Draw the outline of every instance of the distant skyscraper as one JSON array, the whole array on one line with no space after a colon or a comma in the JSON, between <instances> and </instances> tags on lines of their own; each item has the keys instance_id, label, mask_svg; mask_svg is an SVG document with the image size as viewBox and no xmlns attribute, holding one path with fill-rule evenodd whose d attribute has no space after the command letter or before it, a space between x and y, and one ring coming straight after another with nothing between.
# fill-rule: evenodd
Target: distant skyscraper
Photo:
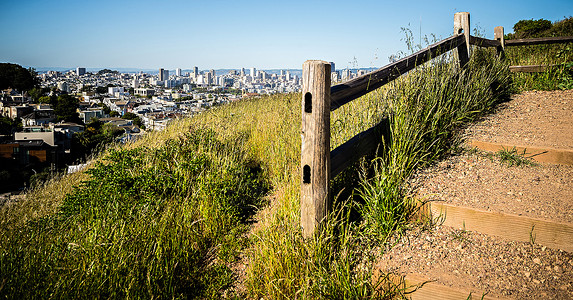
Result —
<instances>
[{"instance_id":1,"label":"distant skyscraper","mask_svg":"<svg viewBox=\"0 0 573 300\"><path fill-rule=\"evenodd\" d=\"M250 70L250 74L252 78L255 78L256 76L256 68L251 68Z\"/></svg>"},{"instance_id":2,"label":"distant skyscraper","mask_svg":"<svg viewBox=\"0 0 573 300\"><path fill-rule=\"evenodd\" d=\"M335 72L336 71L335 67L335 63L334 62L330 62L331 68L331 72Z\"/></svg>"},{"instance_id":3,"label":"distant skyscraper","mask_svg":"<svg viewBox=\"0 0 573 300\"><path fill-rule=\"evenodd\" d=\"M210 69L209 73L211 73L211 75L213 78L216 77L215 70L214 69Z\"/></svg>"},{"instance_id":4,"label":"distant skyscraper","mask_svg":"<svg viewBox=\"0 0 573 300\"><path fill-rule=\"evenodd\" d=\"M165 81L169 80L169 70L163 70L163 80Z\"/></svg>"},{"instance_id":5,"label":"distant skyscraper","mask_svg":"<svg viewBox=\"0 0 573 300\"><path fill-rule=\"evenodd\" d=\"M159 70L159 81L163 81L165 80L164 75L164 70L165 69L161 68Z\"/></svg>"},{"instance_id":6,"label":"distant skyscraper","mask_svg":"<svg viewBox=\"0 0 573 300\"><path fill-rule=\"evenodd\" d=\"M77 76L81 76L85 74L86 73L86 69L81 67L78 67L76 70L76 74Z\"/></svg>"},{"instance_id":7,"label":"distant skyscraper","mask_svg":"<svg viewBox=\"0 0 573 300\"><path fill-rule=\"evenodd\" d=\"M266 81L267 79L267 73L264 71L259 71L259 72L261 76L260 76L263 81Z\"/></svg>"},{"instance_id":8,"label":"distant skyscraper","mask_svg":"<svg viewBox=\"0 0 573 300\"><path fill-rule=\"evenodd\" d=\"M193 70L193 72L195 75L196 76L199 74L198 67L195 66Z\"/></svg>"},{"instance_id":9,"label":"distant skyscraper","mask_svg":"<svg viewBox=\"0 0 573 300\"><path fill-rule=\"evenodd\" d=\"M176 76L181 76L181 70L182 69L178 68L176 70Z\"/></svg>"},{"instance_id":10,"label":"distant skyscraper","mask_svg":"<svg viewBox=\"0 0 573 300\"><path fill-rule=\"evenodd\" d=\"M243 76L245 76L245 68L241 68L240 74L241 78Z\"/></svg>"}]
</instances>

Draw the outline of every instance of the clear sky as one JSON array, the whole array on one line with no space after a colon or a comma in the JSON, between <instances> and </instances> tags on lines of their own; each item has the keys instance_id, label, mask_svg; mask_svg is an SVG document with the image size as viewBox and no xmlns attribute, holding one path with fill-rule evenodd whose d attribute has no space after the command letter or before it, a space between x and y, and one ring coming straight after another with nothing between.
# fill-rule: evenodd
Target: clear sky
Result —
<instances>
[{"instance_id":1,"label":"clear sky","mask_svg":"<svg viewBox=\"0 0 573 300\"><path fill-rule=\"evenodd\" d=\"M357 0L338 1L288 0L281 1L265 0L190 0L138 1L124 0L0 0L0 61L35 67L60 67L170 69L178 68L187 69L197 66L201 69L254 67L259 69L300 68L305 60L318 59L336 62L336 69L348 67L378 67L387 64L389 55L405 49L403 27L410 28L416 37L432 34L444 39L452 34L454 12L470 11L472 29L476 28L492 39L494 26L504 26L506 33L512 32L513 25L519 20L544 18L553 22L573 15L573 0L532 0L430 1L415 0L407 1Z\"/></svg>"}]
</instances>

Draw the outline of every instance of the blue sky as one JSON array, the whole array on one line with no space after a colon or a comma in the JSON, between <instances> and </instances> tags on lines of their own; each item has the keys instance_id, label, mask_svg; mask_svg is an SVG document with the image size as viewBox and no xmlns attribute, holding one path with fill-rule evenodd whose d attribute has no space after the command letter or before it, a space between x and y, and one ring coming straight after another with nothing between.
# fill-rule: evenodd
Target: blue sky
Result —
<instances>
[{"instance_id":1,"label":"blue sky","mask_svg":"<svg viewBox=\"0 0 573 300\"><path fill-rule=\"evenodd\" d=\"M403 27L410 28L417 40L422 35L434 34L442 39L452 34L454 12L470 11L472 28L476 28L492 39L494 26L504 26L506 33L512 32L512 26L521 19L535 19L560 20L573 14L573 0L469 1L372 1L368 0L337 1L290 0L286 1L234 0L174 1L86 0L0 0L0 37L0 62L9 62L31 67L150 68L187 69L197 65L200 69L255 67L259 69L300 68L306 59L319 59L336 62L336 68L355 67L378 67L387 64L389 55L405 49Z\"/></svg>"}]
</instances>

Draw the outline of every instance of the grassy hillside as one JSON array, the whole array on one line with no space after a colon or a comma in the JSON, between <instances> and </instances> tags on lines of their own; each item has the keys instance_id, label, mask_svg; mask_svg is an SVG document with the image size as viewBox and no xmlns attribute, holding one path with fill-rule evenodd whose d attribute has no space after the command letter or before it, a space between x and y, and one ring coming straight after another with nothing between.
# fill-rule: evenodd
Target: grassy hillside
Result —
<instances>
[{"instance_id":1,"label":"grassy hillside","mask_svg":"<svg viewBox=\"0 0 573 300\"><path fill-rule=\"evenodd\" d=\"M94 295L115 298L198 298L239 297L275 299L280 298L356 298L381 297L397 293L387 281L372 278L372 258L369 250L406 226L414 206L402 184L415 168L423 167L447 153L457 142L456 130L489 110L509 95L510 77L507 67L490 52L476 50L468 67L461 71L449 56L443 56L434 63L411 72L405 77L334 112L331 119L333 148L386 116L390 117L392 140L385 155L355 166L335 179L336 210L321 235L305 241L299 228L300 94L278 95L243 101L215 108L195 117L177 120L164 131L151 133L137 143L112 147L98 156L85 172L56 179L29 193L24 201L6 205L0 211L0 295L9 298L81 298Z\"/></svg>"}]
</instances>

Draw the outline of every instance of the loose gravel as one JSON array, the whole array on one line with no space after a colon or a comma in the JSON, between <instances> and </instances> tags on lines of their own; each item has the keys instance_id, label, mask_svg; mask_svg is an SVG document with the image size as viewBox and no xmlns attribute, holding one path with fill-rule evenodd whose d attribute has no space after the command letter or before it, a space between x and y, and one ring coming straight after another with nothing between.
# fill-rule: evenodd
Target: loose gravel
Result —
<instances>
[{"instance_id":1,"label":"loose gravel","mask_svg":"<svg viewBox=\"0 0 573 300\"><path fill-rule=\"evenodd\" d=\"M474 124L465 130L465 138L486 142L501 143L528 146L546 147L562 149L573 149L573 106L573 89L565 91L529 91L518 95L514 95L511 101L501 104L495 114L490 115L480 122Z\"/></svg>"},{"instance_id":2,"label":"loose gravel","mask_svg":"<svg viewBox=\"0 0 573 300\"><path fill-rule=\"evenodd\" d=\"M519 299L573 299L573 254L539 245L505 240L487 235L456 229L451 227L438 225L429 230L416 228L395 239L395 245L386 249L377 267L388 272L403 275L415 273L420 274L443 285L468 290L479 290L493 296L500 296Z\"/></svg>"},{"instance_id":3,"label":"loose gravel","mask_svg":"<svg viewBox=\"0 0 573 300\"><path fill-rule=\"evenodd\" d=\"M433 200L444 201L449 204L496 212L526 216L564 223L573 223L573 166L567 165L538 164L534 165L511 166L502 162L496 157L488 157L481 153L465 153L451 157L415 174L409 182L419 198L426 200Z\"/></svg>"}]
</instances>

